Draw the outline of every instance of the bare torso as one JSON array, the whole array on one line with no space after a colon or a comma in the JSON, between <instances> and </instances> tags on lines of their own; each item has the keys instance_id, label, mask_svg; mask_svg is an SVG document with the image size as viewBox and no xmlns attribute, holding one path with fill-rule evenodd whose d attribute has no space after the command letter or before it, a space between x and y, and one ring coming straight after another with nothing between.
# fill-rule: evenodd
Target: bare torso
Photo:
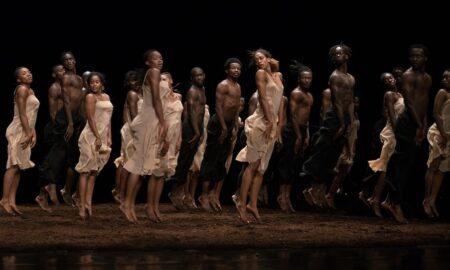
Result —
<instances>
[{"instance_id":1,"label":"bare torso","mask_svg":"<svg viewBox=\"0 0 450 270\"><path fill-rule=\"evenodd\" d=\"M193 117L196 119L193 119L197 124L200 129L200 134L203 129L204 117L206 101L206 98L205 91L202 87L202 89L192 86L188 91L187 97L186 97L188 101L186 106L185 106L187 111L186 116L188 121L192 121L191 117L192 118Z\"/></svg>"},{"instance_id":2,"label":"bare torso","mask_svg":"<svg viewBox=\"0 0 450 270\"><path fill-rule=\"evenodd\" d=\"M70 109L73 114L75 114L79 113L84 96L84 92L82 91L83 85L83 81L81 77L75 74L66 74L64 77L64 86L66 86L65 93L68 93L70 96Z\"/></svg>"},{"instance_id":3,"label":"bare torso","mask_svg":"<svg viewBox=\"0 0 450 270\"><path fill-rule=\"evenodd\" d=\"M429 74L425 72L415 71L410 68L404 74L402 78L403 82L403 88L407 97L417 114L418 118L422 120L426 118L428 108L429 96L429 91L431 87L432 82L431 78Z\"/></svg>"},{"instance_id":4,"label":"bare torso","mask_svg":"<svg viewBox=\"0 0 450 270\"><path fill-rule=\"evenodd\" d=\"M300 90L298 87L292 91L291 96L290 102L291 114L294 114L295 116L296 123L293 123L299 125L304 125L308 124L312 105L313 103L313 99L312 95L308 92Z\"/></svg>"},{"instance_id":5,"label":"bare torso","mask_svg":"<svg viewBox=\"0 0 450 270\"><path fill-rule=\"evenodd\" d=\"M222 109L223 115L225 122L229 123L234 121L240 106L241 89L239 84L226 79L221 82L219 86L228 90L224 92L223 98Z\"/></svg>"}]
</instances>

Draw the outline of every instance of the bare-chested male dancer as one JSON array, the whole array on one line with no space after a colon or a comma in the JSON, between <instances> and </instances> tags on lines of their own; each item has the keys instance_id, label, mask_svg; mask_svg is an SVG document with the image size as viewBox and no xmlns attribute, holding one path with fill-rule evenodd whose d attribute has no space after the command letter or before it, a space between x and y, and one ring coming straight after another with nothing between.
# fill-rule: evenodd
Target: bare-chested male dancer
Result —
<instances>
[{"instance_id":1,"label":"bare-chested male dancer","mask_svg":"<svg viewBox=\"0 0 450 270\"><path fill-rule=\"evenodd\" d=\"M61 192L66 203L72 204L72 200L70 194L76 174L74 168L78 161L79 157L78 138L85 122L81 112L84 95L82 90L83 86L83 79L76 74L76 61L72 52L64 52L61 58L65 71L64 77L62 78L61 91L63 106L56 114L54 127L52 132L55 141L52 146L40 167L39 167L41 182L49 184L47 191L53 203L58 204L58 199L56 193L56 181L63 178L67 167L67 174L65 186Z\"/></svg>"},{"instance_id":2,"label":"bare-chested male dancer","mask_svg":"<svg viewBox=\"0 0 450 270\"><path fill-rule=\"evenodd\" d=\"M309 190L313 203L319 205L323 198L319 198L320 190L320 185L329 182L335 174L334 170L335 166L344 146L348 149L347 153L351 153L348 132L353 123L354 118L353 91L355 84L355 79L348 71L347 64L351 56L351 49L343 44L332 46L329 52L330 57L336 68L330 76L329 83L331 95L332 107L325 114L323 125L320 129L318 138L313 147L312 154L305 162L303 168L304 172L313 178L312 186Z\"/></svg>"},{"instance_id":3,"label":"bare-chested male dancer","mask_svg":"<svg viewBox=\"0 0 450 270\"><path fill-rule=\"evenodd\" d=\"M224 67L227 78L223 80L217 85L216 92L215 114L211 116L208 125L208 133L207 144L204 157L200 171L199 180L203 183L202 188L202 195L198 198L203 209L211 211L210 198L215 198L213 186L218 181L225 179L226 171L225 164L233 140L232 135L236 136L239 126L239 113L241 93L241 87L237 81L241 73L241 61L236 58L230 58L225 61Z\"/></svg>"},{"instance_id":4,"label":"bare-chested male dancer","mask_svg":"<svg viewBox=\"0 0 450 270\"><path fill-rule=\"evenodd\" d=\"M386 174L386 182L388 185L390 202L382 205L392 213L397 222L402 223L407 222L402 210L401 205L404 199L406 182L410 171L411 171L415 161L416 145L420 145L424 138L427 125L427 114L429 98L429 91L432 84L432 80L429 74L425 71L425 67L428 57L428 49L422 44L410 45L409 52L409 59L411 66L402 74L402 92L404 97L405 107L404 111L397 119L396 129L394 130L396 141L396 145L395 150L388 163Z\"/></svg>"}]
</instances>

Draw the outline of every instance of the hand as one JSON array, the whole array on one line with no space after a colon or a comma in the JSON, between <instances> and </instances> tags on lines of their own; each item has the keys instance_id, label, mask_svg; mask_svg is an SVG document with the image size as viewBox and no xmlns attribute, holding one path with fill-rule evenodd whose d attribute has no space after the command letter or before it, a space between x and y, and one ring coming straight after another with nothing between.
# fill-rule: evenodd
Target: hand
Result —
<instances>
[{"instance_id":1,"label":"hand","mask_svg":"<svg viewBox=\"0 0 450 270\"><path fill-rule=\"evenodd\" d=\"M96 151L99 151L102 145L102 142L100 138L96 138L95 141L95 147Z\"/></svg>"},{"instance_id":2,"label":"hand","mask_svg":"<svg viewBox=\"0 0 450 270\"><path fill-rule=\"evenodd\" d=\"M282 133L281 129L277 128L275 137L275 141L281 145L283 145L282 137L281 133Z\"/></svg>"},{"instance_id":3,"label":"hand","mask_svg":"<svg viewBox=\"0 0 450 270\"><path fill-rule=\"evenodd\" d=\"M422 142L425 136L425 133L423 128L417 128L416 132L416 136L415 139L416 145L421 145Z\"/></svg>"},{"instance_id":4,"label":"hand","mask_svg":"<svg viewBox=\"0 0 450 270\"><path fill-rule=\"evenodd\" d=\"M96 138L95 141L95 147L96 151L99 151L102 145L102 142L100 138Z\"/></svg>"},{"instance_id":5,"label":"hand","mask_svg":"<svg viewBox=\"0 0 450 270\"><path fill-rule=\"evenodd\" d=\"M270 139L272 131L273 125L273 123L268 121L266 124L266 129L263 134L264 138L269 139Z\"/></svg>"},{"instance_id":6,"label":"hand","mask_svg":"<svg viewBox=\"0 0 450 270\"><path fill-rule=\"evenodd\" d=\"M333 137L333 141L337 139L343 135L345 131L345 125L341 125Z\"/></svg>"},{"instance_id":7,"label":"hand","mask_svg":"<svg viewBox=\"0 0 450 270\"><path fill-rule=\"evenodd\" d=\"M69 124L67 127L64 137L65 141L69 141L73 134L74 130L73 124Z\"/></svg>"},{"instance_id":8,"label":"hand","mask_svg":"<svg viewBox=\"0 0 450 270\"><path fill-rule=\"evenodd\" d=\"M166 155L169 149L169 142L165 140L164 139L160 152L160 156L163 157Z\"/></svg>"},{"instance_id":9,"label":"hand","mask_svg":"<svg viewBox=\"0 0 450 270\"><path fill-rule=\"evenodd\" d=\"M297 154L301 151L302 145L302 140L301 135L299 138L298 136L295 142L294 151L295 154Z\"/></svg>"},{"instance_id":10,"label":"hand","mask_svg":"<svg viewBox=\"0 0 450 270\"><path fill-rule=\"evenodd\" d=\"M161 144L165 141L167 135L168 127L165 121L161 124L160 122L159 131L159 136L158 143Z\"/></svg>"},{"instance_id":11,"label":"hand","mask_svg":"<svg viewBox=\"0 0 450 270\"><path fill-rule=\"evenodd\" d=\"M232 131L232 135L230 141L231 139L231 142L235 141L237 137L238 132L238 128L236 126Z\"/></svg>"},{"instance_id":12,"label":"hand","mask_svg":"<svg viewBox=\"0 0 450 270\"><path fill-rule=\"evenodd\" d=\"M33 131L30 143L30 148L34 148L34 147L36 144L37 138L35 130L33 130Z\"/></svg>"},{"instance_id":13,"label":"hand","mask_svg":"<svg viewBox=\"0 0 450 270\"><path fill-rule=\"evenodd\" d=\"M187 142L191 145L192 148L198 141L199 141L201 137L200 134L195 134L192 139Z\"/></svg>"},{"instance_id":14,"label":"hand","mask_svg":"<svg viewBox=\"0 0 450 270\"><path fill-rule=\"evenodd\" d=\"M227 136L228 132L228 131L227 127L223 127L225 128L222 128L221 135L220 133L219 140L218 138L220 144L223 144L224 141Z\"/></svg>"},{"instance_id":15,"label":"hand","mask_svg":"<svg viewBox=\"0 0 450 270\"><path fill-rule=\"evenodd\" d=\"M22 149L26 149L28 146L29 145L31 144L32 135L28 136L28 135L24 137L20 142L21 147Z\"/></svg>"},{"instance_id":16,"label":"hand","mask_svg":"<svg viewBox=\"0 0 450 270\"><path fill-rule=\"evenodd\" d=\"M303 149L305 149L309 146L310 140L310 139L311 138L307 137L304 142L303 145Z\"/></svg>"}]
</instances>

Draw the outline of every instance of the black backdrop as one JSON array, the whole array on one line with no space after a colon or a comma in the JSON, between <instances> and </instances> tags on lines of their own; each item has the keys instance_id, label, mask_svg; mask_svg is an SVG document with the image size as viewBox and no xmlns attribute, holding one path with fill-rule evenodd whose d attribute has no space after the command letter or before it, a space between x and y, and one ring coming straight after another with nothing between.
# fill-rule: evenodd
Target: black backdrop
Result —
<instances>
[{"instance_id":1,"label":"black backdrop","mask_svg":"<svg viewBox=\"0 0 450 270\"><path fill-rule=\"evenodd\" d=\"M276 1L264 5L260 2L214 1L203 3L196 1L187 1L180 3L158 3L151 1L136 3L128 1L117 4L100 5L92 2L78 2L70 4L50 3L53 8L44 10L40 3L21 3L15 7L2 8L0 59L1 63L0 80L2 115L0 119L0 131L5 131L13 116L13 70L19 66L28 66L34 75L33 87L41 103L37 125L38 143L31 157L38 165L43 155L42 130L48 119L46 94L51 81L51 67L58 62L61 52L68 50L73 52L77 60L77 74L87 70L96 70L106 74L108 92L115 107L113 118L113 150L111 161L117 156L120 146L121 111L125 94L121 83L125 72L136 67L142 67L142 55L148 48L158 49L164 57L166 70L170 71L183 92L188 88L189 71L194 65L205 69L208 103L214 108L214 87L224 77L223 63L227 57L239 57L244 64L241 80L244 95L248 98L255 89L252 69L246 68L249 61L247 51L262 47L268 49L280 62L286 81L286 94L296 85L296 81L288 76L287 67L291 59L303 60L314 71L313 92L315 99L313 122L317 124L320 93L326 86L332 67L328 58L328 48L343 41L353 49L353 56L349 64L349 72L355 76L357 84L356 91L361 100L360 116L362 124L359 136L359 160L365 160L369 146L371 128L380 115L383 94L379 82L380 74L397 66L407 67L407 49L411 43L423 43L429 47L431 54L427 69L434 79L430 102L430 113L433 99L439 87L443 70L450 66L448 27L444 11L429 4L413 5L406 3L365 2L351 6L344 1L333 4L304 1ZM110 191L114 182L114 165L110 162L98 178L95 194L96 202L111 201ZM37 169L24 172L17 198L23 202L31 202L38 191ZM0 164L6 164L6 138L0 142ZM415 180L416 186L422 188L424 164L420 164L420 176ZM234 176L225 187L227 195L234 190ZM419 188L416 194L423 194Z\"/></svg>"}]
</instances>

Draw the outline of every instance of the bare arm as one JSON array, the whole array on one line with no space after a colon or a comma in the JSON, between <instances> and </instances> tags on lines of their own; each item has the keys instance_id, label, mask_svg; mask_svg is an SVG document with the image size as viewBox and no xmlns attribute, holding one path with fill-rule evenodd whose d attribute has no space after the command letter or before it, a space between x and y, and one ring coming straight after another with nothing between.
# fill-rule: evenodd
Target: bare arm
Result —
<instances>
[{"instance_id":1,"label":"bare arm","mask_svg":"<svg viewBox=\"0 0 450 270\"><path fill-rule=\"evenodd\" d=\"M127 95L127 103L126 103L129 113L130 119L131 121L135 118L138 113L138 106L139 96L136 92L132 91L129 91Z\"/></svg>"},{"instance_id":2,"label":"bare arm","mask_svg":"<svg viewBox=\"0 0 450 270\"><path fill-rule=\"evenodd\" d=\"M269 104L269 97L268 97L266 92L267 80L266 76L267 76L266 72L261 69L256 72L255 80L256 78L256 84L258 91L258 99L262 107L264 115L266 119L269 123L273 125L273 121L274 121Z\"/></svg>"},{"instance_id":3,"label":"bare arm","mask_svg":"<svg viewBox=\"0 0 450 270\"><path fill-rule=\"evenodd\" d=\"M61 93L61 89L60 84L54 83L50 86L50 87L48 91L48 99L50 118L53 123L55 122L55 120L56 114L58 110L58 103Z\"/></svg>"},{"instance_id":4,"label":"bare arm","mask_svg":"<svg viewBox=\"0 0 450 270\"><path fill-rule=\"evenodd\" d=\"M298 153L300 147L302 138L299 126L299 122L297 118L297 112L299 108L303 98L302 99L302 94L298 91L292 91L290 97L289 105L290 111L290 115L291 121L296 137L295 148L293 152Z\"/></svg>"},{"instance_id":5,"label":"bare arm","mask_svg":"<svg viewBox=\"0 0 450 270\"><path fill-rule=\"evenodd\" d=\"M257 107L258 100L257 95L253 94L255 95L252 95L249 101L248 114L248 116L252 115L255 111Z\"/></svg>"},{"instance_id":6,"label":"bare arm","mask_svg":"<svg viewBox=\"0 0 450 270\"><path fill-rule=\"evenodd\" d=\"M73 126L73 122L71 110L70 105L71 101L70 86L71 85L70 78L69 76L65 75L63 78L61 86L61 93L63 100L64 112L65 110L67 120L68 122L68 126L64 137L67 142L72 136L74 130Z\"/></svg>"},{"instance_id":7,"label":"bare arm","mask_svg":"<svg viewBox=\"0 0 450 270\"><path fill-rule=\"evenodd\" d=\"M147 80L151 88L152 98L152 104L154 108L156 116L159 122L161 127L160 134L159 139L160 137L160 142L164 141L167 134L167 127L166 123L164 119L162 103L161 101L160 94L159 81L160 83L160 70L159 70L155 68L151 68L149 71L149 75L147 76Z\"/></svg>"},{"instance_id":8,"label":"bare arm","mask_svg":"<svg viewBox=\"0 0 450 270\"><path fill-rule=\"evenodd\" d=\"M396 126L395 112L394 108L395 98L393 93L389 91L385 93L384 98L384 102L388 117L388 119L390 122L392 126L393 130L395 130Z\"/></svg>"},{"instance_id":9,"label":"bare arm","mask_svg":"<svg viewBox=\"0 0 450 270\"><path fill-rule=\"evenodd\" d=\"M443 138L447 139L447 135L444 129L443 123L442 112L443 105L447 99L447 93L444 89L440 89L442 90L439 90L435 98L433 112L433 116L435 120L438 129L440 133Z\"/></svg>"},{"instance_id":10,"label":"bare arm","mask_svg":"<svg viewBox=\"0 0 450 270\"><path fill-rule=\"evenodd\" d=\"M332 104L331 101L331 93L329 89L327 89L322 92L322 100L320 114L320 121L322 122L326 112L328 111Z\"/></svg>"},{"instance_id":11,"label":"bare arm","mask_svg":"<svg viewBox=\"0 0 450 270\"><path fill-rule=\"evenodd\" d=\"M342 129L345 125L344 112L344 106L343 102L345 98L345 93L343 89L341 89L341 87L342 81L341 83L338 77L338 76L333 74L330 78L330 88L332 104L333 104L336 111L336 114L341 127Z\"/></svg>"},{"instance_id":12,"label":"bare arm","mask_svg":"<svg viewBox=\"0 0 450 270\"><path fill-rule=\"evenodd\" d=\"M32 148L33 147L35 142L34 137L35 132L31 129L26 112L26 102L29 95L29 91L26 87L22 86L18 86L16 91L16 95L15 97L18 109L19 117L21 124L23 130L25 134L25 137L21 143L22 149L25 149L29 144Z\"/></svg>"},{"instance_id":13,"label":"bare arm","mask_svg":"<svg viewBox=\"0 0 450 270\"><path fill-rule=\"evenodd\" d=\"M219 138L219 142L222 144L228 133L228 129L223 116L223 109L224 105L225 97L228 91L228 86L223 83L219 83L216 89L216 93L215 98L216 99L215 108L216 114L221 126L222 130Z\"/></svg>"},{"instance_id":14,"label":"bare arm","mask_svg":"<svg viewBox=\"0 0 450 270\"><path fill-rule=\"evenodd\" d=\"M99 132L98 131L97 126L95 120L95 107L97 100L94 94L90 93L86 95L85 100L85 109L87 121L91 130L96 138L95 143L96 150L99 150L102 144Z\"/></svg>"},{"instance_id":15,"label":"bare arm","mask_svg":"<svg viewBox=\"0 0 450 270\"><path fill-rule=\"evenodd\" d=\"M187 94L186 99L188 118L194 131L195 135L189 143L193 143L197 141L201 136L199 122L201 114L198 110L197 102L198 104L200 100L200 96L198 91L191 89L190 89Z\"/></svg>"},{"instance_id":16,"label":"bare arm","mask_svg":"<svg viewBox=\"0 0 450 270\"><path fill-rule=\"evenodd\" d=\"M411 114L418 127L418 129L422 129L423 127L423 119L420 119L417 112L411 99L412 91L414 91L414 79L412 75L408 71L402 74L402 87L404 94L404 98L405 106L407 107Z\"/></svg>"}]
</instances>

